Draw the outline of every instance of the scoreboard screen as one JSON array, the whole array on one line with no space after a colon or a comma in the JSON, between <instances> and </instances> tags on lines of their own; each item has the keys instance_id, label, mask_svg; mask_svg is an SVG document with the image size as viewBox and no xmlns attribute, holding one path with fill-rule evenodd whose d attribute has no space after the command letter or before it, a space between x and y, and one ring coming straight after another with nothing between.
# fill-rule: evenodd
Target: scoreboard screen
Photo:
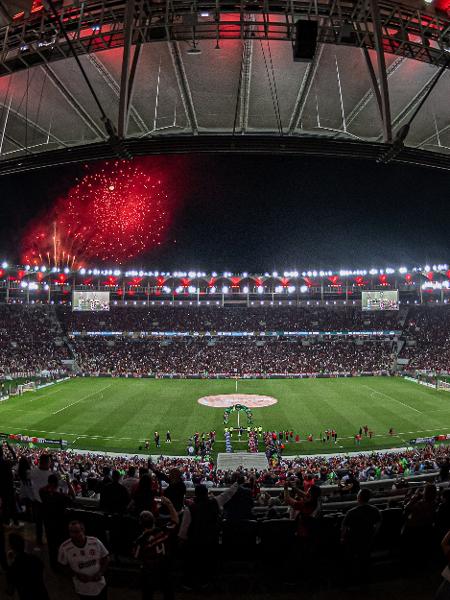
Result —
<instances>
[{"instance_id":1,"label":"scoreboard screen","mask_svg":"<svg viewBox=\"0 0 450 600\"><path fill-rule=\"evenodd\" d=\"M98 291L74 291L72 301L72 311L87 311L91 312L106 311L110 311L110 292Z\"/></svg>"},{"instance_id":2,"label":"scoreboard screen","mask_svg":"<svg viewBox=\"0 0 450 600\"><path fill-rule=\"evenodd\" d=\"M395 310L399 310L399 299L398 290L378 290L374 291L362 291L362 311L376 311Z\"/></svg>"}]
</instances>

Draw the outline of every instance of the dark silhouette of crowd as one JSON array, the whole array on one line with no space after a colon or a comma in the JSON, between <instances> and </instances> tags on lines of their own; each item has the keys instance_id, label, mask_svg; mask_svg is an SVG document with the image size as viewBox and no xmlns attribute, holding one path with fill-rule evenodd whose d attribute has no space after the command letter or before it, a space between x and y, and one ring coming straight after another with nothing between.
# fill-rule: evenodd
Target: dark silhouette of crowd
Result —
<instances>
[{"instance_id":1,"label":"dark silhouette of crowd","mask_svg":"<svg viewBox=\"0 0 450 600\"><path fill-rule=\"evenodd\" d=\"M41 559L26 549L18 520L27 523L24 529L48 558L53 580L70 573L76 593L81 597L107 598L108 568L124 569L124 577L140 584L144 600L160 589L164 598L174 598L178 589L199 593L210 589L229 559L242 566L251 581L271 564L273 547L282 548L285 564L283 584L314 583L321 572L327 586L337 585L347 565L352 564L352 582L369 583L373 565L381 556L384 566L388 560L407 577L408 569L440 566L440 540L446 540L450 525L449 450L445 447L354 457L314 457L274 464L263 473L253 469L217 473L212 464L203 464L191 459L162 458L155 463L143 459L94 455L77 455L61 450L50 455L45 451L3 445L0 454L0 567L6 571L10 587L22 598L48 599ZM335 469L338 484L328 485L322 469ZM375 480L375 470L382 464L385 479ZM207 485L211 477L220 479L219 489ZM439 598L445 598L445 580Z\"/></svg>"}]
</instances>

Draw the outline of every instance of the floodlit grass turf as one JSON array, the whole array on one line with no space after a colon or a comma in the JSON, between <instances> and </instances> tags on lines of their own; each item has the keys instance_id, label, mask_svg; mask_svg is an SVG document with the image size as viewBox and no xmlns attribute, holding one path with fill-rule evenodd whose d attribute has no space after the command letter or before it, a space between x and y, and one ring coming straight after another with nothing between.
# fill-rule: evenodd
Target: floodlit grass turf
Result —
<instances>
[{"instance_id":1,"label":"floodlit grass turf","mask_svg":"<svg viewBox=\"0 0 450 600\"><path fill-rule=\"evenodd\" d=\"M198 398L205 395L235 393L235 380L162 380L140 379L77 378L0 403L0 431L68 440L73 448L136 452L146 438L150 439L150 452L158 453L153 442L153 431L158 430L161 435L161 452L169 454L185 454L187 439L195 432L217 430L218 440L215 451L224 451L223 434L223 409L206 407L197 403ZM343 379L265 380L239 380L237 392L269 395L277 398L278 403L272 406L253 410L255 424L271 430L292 429L301 436L301 444L288 444L285 454L314 453L387 448L393 446L404 446L408 440L415 437L450 432L450 392L432 390L397 378L366 377ZM327 428L336 428L339 437L338 444L324 444L316 438ZM360 446L355 448L354 435L366 423L376 434L372 440L364 438ZM235 450L247 450L247 441L238 442L235 435L233 441ZM171 430L173 442L170 446L164 443L166 430ZM315 436L313 444L304 440L310 432ZM387 435L390 426L397 432L394 437ZM236 425L237 417L234 413L229 424Z\"/></svg>"}]
</instances>

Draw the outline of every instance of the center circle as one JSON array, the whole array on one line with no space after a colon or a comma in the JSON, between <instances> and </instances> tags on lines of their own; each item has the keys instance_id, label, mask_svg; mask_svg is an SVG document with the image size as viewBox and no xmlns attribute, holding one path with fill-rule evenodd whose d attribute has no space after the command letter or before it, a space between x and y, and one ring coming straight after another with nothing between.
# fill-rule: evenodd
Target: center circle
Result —
<instances>
[{"instance_id":1,"label":"center circle","mask_svg":"<svg viewBox=\"0 0 450 600\"><path fill-rule=\"evenodd\" d=\"M225 394L205 396L198 399L198 403L202 405L217 408L226 408L231 407L237 404L241 404L249 408L261 408L273 405L279 401L276 398L269 396L253 394L243 394L235 393L233 394Z\"/></svg>"}]
</instances>

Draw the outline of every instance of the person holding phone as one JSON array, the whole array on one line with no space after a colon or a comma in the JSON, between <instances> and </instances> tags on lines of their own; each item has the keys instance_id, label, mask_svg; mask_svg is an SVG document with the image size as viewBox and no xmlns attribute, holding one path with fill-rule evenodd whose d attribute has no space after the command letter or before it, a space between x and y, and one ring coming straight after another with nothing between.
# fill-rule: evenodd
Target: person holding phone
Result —
<instances>
[{"instance_id":1,"label":"person holding phone","mask_svg":"<svg viewBox=\"0 0 450 600\"><path fill-rule=\"evenodd\" d=\"M173 504L168 497L154 498L158 505L163 506L169 515L169 520L162 524L157 523L152 512L148 511L142 511L139 518L140 523L144 531L136 540L134 546L134 555L141 563L141 586L142 600L153 600L155 590L162 590L164 600L173 600L174 596L172 569L172 552L179 520L178 514Z\"/></svg>"}]
</instances>

